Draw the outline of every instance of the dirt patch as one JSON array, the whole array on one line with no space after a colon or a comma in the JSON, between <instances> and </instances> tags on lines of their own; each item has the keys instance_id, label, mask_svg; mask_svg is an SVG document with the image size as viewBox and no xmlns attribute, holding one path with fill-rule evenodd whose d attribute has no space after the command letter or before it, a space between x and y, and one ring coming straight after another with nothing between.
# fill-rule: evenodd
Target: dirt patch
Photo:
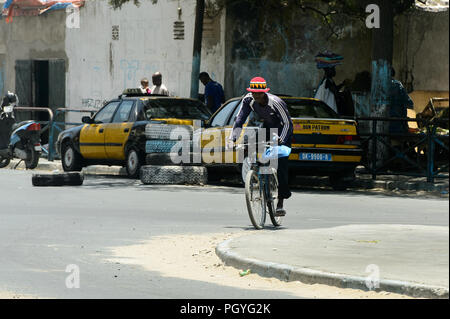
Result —
<instances>
[{"instance_id":1,"label":"dirt patch","mask_svg":"<svg viewBox=\"0 0 450 319\"><path fill-rule=\"evenodd\" d=\"M229 287L245 289L278 291L291 294L294 298L299 297L305 298L358 299L410 299L410 297L387 292L370 292L354 289L345 289L319 284L310 285L299 282L286 282L273 278L265 278L253 273L243 276L239 276L242 270L224 265L215 252L215 247L220 243L226 240L241 236L243 234L218 233L214 234L193 235L189 234L156 237L136 245L111 248L114 256L110 261L142 266L146 270L159 272L161 276L201 281Z\"/></svg>"}]
</instances>

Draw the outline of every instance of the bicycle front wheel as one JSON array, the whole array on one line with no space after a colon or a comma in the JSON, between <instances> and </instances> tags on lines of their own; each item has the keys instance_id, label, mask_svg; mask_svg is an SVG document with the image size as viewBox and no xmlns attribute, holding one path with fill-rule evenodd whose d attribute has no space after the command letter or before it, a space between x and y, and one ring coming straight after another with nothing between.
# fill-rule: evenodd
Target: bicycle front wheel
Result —
<instances>
[{"instance_id":1,"label":"bicycle front wheel","mask_svg":"<svg viewBox=\"0 0 450 319\"><path fill-rule=\"evenodd\" d=\"M279 227L282 223L283 217L275 215L278 202L278 182L277 178L276 173L275 173L268 176L269 193L268 195L269 197L267 201L267 206L269 211L269 215L272 223L275 227Z\"/></svg>"},{"instance_id":2,"label":"bicycle front wheel","mask_svg":"<svg viewBox=\"0 0 450 319\"><path fill-rule=\"evenodd\" d=\"M266 203L261 182L257 174L254 170L250 170L246 175L245 184L245 193L248 213L250 218L251 222L256 229L261 229L264 227L266 215Z\"/></svg>"}]
</instances>

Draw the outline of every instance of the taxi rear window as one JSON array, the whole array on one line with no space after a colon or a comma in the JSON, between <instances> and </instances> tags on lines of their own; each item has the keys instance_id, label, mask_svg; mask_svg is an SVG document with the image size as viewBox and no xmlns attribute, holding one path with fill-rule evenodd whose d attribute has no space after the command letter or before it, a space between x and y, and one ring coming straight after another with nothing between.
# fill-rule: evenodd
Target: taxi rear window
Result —
<instances>
[{"instance_id":1,"label":"taxi rear window","mask_svg":"<svg viewBox=\"0 0 450 319\"><path fill-rule=\"evenodd\" d=\"M336 112L335 112L323 102L310 100L284 100L288 106L289 112L291 117L310 118L339 118Z\"/></svg>"},{"instance_id":2,"label":"taxi rear window","mask_svg":"<svg viewBox=\"0 0 450 319\"><path fill-rule=\"evenodd\" d=\"M167 118L188 119L192 119L207 120L211 117L211 113L204 104L199 101L186 99L150 99L143 101L145 113L148 119L155 118Z\"/></svg>"}]
</instances>

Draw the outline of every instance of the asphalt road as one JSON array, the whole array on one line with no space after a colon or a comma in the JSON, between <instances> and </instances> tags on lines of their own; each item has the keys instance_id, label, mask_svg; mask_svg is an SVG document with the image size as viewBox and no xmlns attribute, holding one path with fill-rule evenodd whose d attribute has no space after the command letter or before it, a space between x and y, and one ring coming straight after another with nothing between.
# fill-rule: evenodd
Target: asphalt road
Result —
<instances>
[{"instance_id":1,"label":"asphalt road","mask_svg":"<svg viewBox=\"0 0 450 319\"><path fill-rule=\"evenodd\" d=\"M107 260L111 257L110 247L130 245L162 235L247 232L252 229L247 216L243 188L235 187L219 187L157 186L143 185L138 181L115 177L87 176L82 187L32 187L31 182L31 172L2 169L0 173L0 290L33 295L45 298L212 298L293 298L288 293L233 288L199 281L163 277L156 272L146 271L137 266L119 265ZM338 193L330 191L295 191L293 197L286 204L288 215L285 220L285 229L313 229L356 224L402 224L448 226L448 199L424 199L356 193ZM66 267L72 264L78 265L82 274L83 286L79 289L66 289Z\"/></svg>"}]
</instances>

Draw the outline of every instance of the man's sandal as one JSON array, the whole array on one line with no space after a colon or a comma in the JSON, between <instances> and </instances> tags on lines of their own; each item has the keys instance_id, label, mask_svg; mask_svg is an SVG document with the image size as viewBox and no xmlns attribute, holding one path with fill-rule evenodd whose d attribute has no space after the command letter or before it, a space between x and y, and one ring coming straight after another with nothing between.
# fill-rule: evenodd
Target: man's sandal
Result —
<instances>
[{"instance_id":1,"label":"man's sandal","mask_svg":"<svg viewBox=\"0 0 450 319\"><path fill-rule=\"evenodd\" d=\"M282 208L277 208L275 214L276 217L282 217L286 215L286 211Z\"/></svg>"}]
</instances>

